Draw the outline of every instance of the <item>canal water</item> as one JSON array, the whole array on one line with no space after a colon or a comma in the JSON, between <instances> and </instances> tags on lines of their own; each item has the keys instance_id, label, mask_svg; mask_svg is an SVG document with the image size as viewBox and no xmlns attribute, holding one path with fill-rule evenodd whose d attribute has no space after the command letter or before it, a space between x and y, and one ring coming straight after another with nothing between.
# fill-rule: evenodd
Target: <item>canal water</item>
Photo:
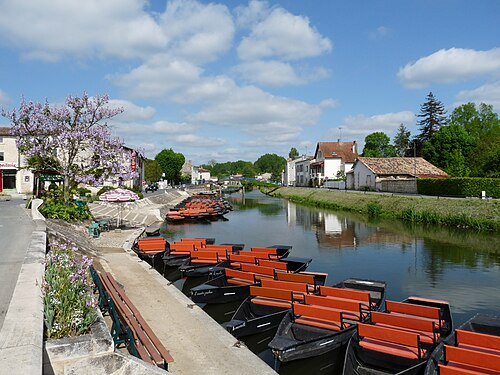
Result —
<instances>
[{"instance_id":1,"label":"canal water","mask_svg":"<svg viewBox=\"0 0 500 375\"><path fill-rule=\"evenodd\" d=\"M279 244L293 246L290 255L314 259L307 270L329 273L327 284L331 285L351 277L385 281L387 285L387 299L399 301L410 295L450 301L455 326L459 325L477 313L500 315L500 236L495 234L480 234L464 230L438 228L434 226L407 225L397 221L378 221L351 214L301 206L282 199L265 196L256 190L244 195L237 193L227 197L235 209L226 215L226 220L203 223L188 223L180 225L165 224L161 234L171 242L184 237L214 237L217 243L243 243L247 249L251 247L262 247ZM341 374L342 365L337 358L343 358L344 352L331 352L319 357L281 364L275 362L267 345L274 332L243 340L247 346L281 374ZM239 303L204 306L206 312L220 323L230 320ZM175 281L176 285L188 295L191 287L201 283L202 278ZM178 276L177 270L167 270L166 277L174 281Z\"/></svg>"}]
</instances>

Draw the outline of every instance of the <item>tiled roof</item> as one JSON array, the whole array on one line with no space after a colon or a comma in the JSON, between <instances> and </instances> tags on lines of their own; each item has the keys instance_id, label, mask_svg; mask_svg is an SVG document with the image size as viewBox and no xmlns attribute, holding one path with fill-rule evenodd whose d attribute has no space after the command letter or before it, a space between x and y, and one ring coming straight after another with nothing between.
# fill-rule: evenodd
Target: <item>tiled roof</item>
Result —
<instances>
[{"instance_id":1,"label":"tiled roof","mask_svg":"<svg viewBox=\"0 0 500 375\"><path fill-rule=\"evenodd\" d=\"M447 173L438 168L421 157L412 158L414 157L375 158L365 157L359 157L357 161L362 163L373 172L378 175L410 175L422 178L427 177L448 177Z\"/></svg>"},{"instance_id":2,"label":"tiled roof","mask_svg":"<svg viewBox=\"0 0 500 375\"><path fill-rule=\"evenodd\" d=\"M0 127L0 136L7 136L11 135L10 132L11 128L9 127Z\"/></svg>"},{"instance_id":3,"label":"tiled roof","mask_svg":"<svg viewBox=\"0 0 500 375\"><path fill-rule=\"evenodd\" d=\"M353 163L358 156L357 152L353 152L353 149L356 150L356 142L318 142L315 154L316 159L319 149L325 159L337 158L341 158L344 163Z\"/></svg>"}]
</instances>

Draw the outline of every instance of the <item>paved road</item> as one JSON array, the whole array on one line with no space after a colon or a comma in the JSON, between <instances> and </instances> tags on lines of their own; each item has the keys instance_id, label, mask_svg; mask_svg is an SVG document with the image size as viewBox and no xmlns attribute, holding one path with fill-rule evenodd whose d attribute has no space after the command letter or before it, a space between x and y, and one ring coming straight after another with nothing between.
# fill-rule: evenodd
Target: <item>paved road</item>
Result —
<instances>
[{"instance_id":1,"label":"paved road","mask_svg":"<svg viewBox=\"0 0 500 375\"><path fill-rule=\"evenodd\" d=\"M31 240L31 235L35 227L28 211L24 209L25 200L13 197L11 201L0 201L0 286L0 330L1 330L4 320L18 277L28 246Z\"/></svg>"}]
</instances>

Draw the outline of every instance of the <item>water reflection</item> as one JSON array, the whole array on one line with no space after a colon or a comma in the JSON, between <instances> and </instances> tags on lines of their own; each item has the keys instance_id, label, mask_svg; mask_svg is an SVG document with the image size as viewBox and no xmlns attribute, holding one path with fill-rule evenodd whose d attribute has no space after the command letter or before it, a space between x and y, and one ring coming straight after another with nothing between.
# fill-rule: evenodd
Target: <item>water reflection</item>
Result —
<instances>
[{"instance_id":1,"label":"water reflection","mask_svg":"<svg viewBox=\"0 0 500 375\"><path fill-rule=\"evenodd\" d=\"M243 197L238 194L230 197L235 210L227 215L228 222L213 222L207 225L187 224L180 226L165 225L162 229L163 235L170 241L185 237L216 237L216 242L245 243L247 248L254 246L267 246L278 243L293 245L292 256L313 258L310 271L328 272L328 285L350 277L355 277L387 281L387 299L401 300L410 295L450 301L455 324L460 324L476 313L483 313L500 315L500 294L498 290L500 279L500 236L496 234L480 234L468 231L439 228L435 226L407 225L398 221L371 221L364 217L349 213L342 213L305 207L279 199L264 196L257 192L250 192ZM309 374L341 374L341 367L332 352L323 356L279 365L279 374L296 374L305 372ZM266 346L271 334L267 333L259 337L245 338L245 344L271 366L277 365ZM227 322L239 305L235 303L226 305L207 305L202 308L219 323ZM176 281L176 285L188 295L190 286L198 281ZM170 277L177 277L175 271L171 270Z\"/></svg>"}]
</instances>

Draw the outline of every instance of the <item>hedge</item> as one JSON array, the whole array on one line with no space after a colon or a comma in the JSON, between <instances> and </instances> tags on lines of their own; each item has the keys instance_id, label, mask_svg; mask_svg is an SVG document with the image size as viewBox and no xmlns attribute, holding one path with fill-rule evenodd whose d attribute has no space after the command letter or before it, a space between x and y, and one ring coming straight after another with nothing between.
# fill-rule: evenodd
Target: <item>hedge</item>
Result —
<instances>
[{"instance_id":1,"label":"hedge","mask_svg":"<svg viewBox=\"0 0 500 375\"><path fill-rule=\"evenodd\" d=\"M438 196L456 196L477 197L481 196L481 192L485 191L487 197L500 198L500 178L451 178L439 179L426 178L417 180L418 194Z\"/></svg>"}]
</instances>

